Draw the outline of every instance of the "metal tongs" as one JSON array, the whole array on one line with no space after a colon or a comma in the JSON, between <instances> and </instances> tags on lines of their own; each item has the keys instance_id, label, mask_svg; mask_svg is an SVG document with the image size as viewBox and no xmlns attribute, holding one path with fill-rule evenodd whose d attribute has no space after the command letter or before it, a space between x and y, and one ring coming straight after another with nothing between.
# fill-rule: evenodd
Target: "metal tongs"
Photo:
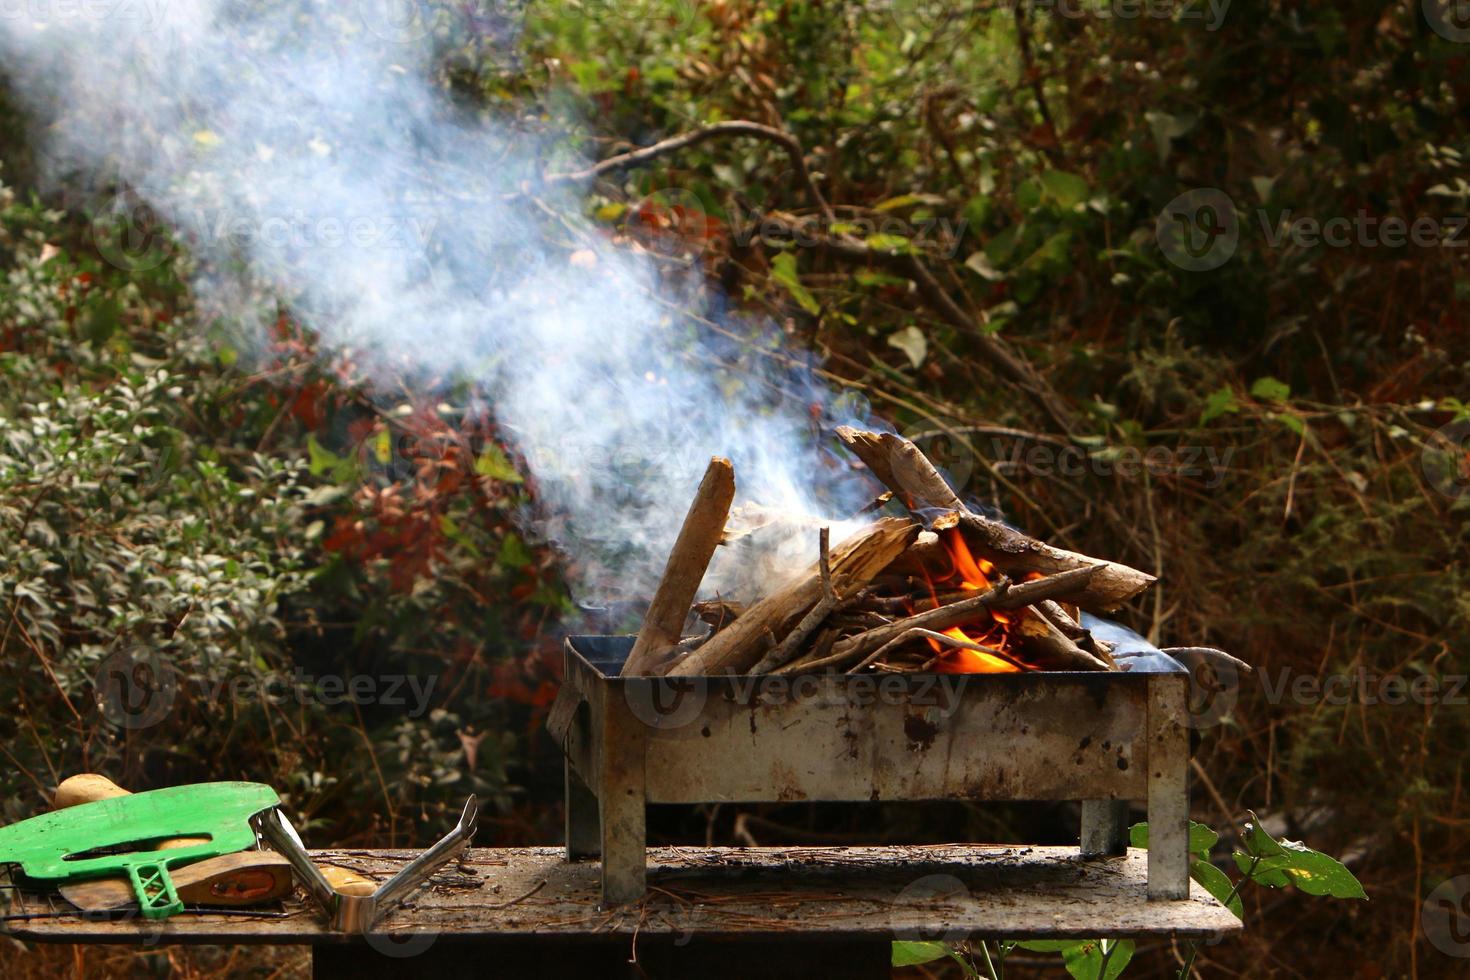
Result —
<instances>
[{"instance_id":1,"label":"metal tongs","mask_svg":"<svg viewBox=\"0 0 1470 980\"><path fill-rule=\"evenodd\" d=\"M441 868L459 856L466 848L475 831L478 812L477 798L472 795L467 801L458 823L449 833L406 865L368 896L345 895L335 890L313 862L278 807L273 807L256 817L257 830L280 853L287 858L298 876L328 916L333 930L352 933L364 933L370 930L381 915L403 900Z\"/></svg>"}]
</instances>

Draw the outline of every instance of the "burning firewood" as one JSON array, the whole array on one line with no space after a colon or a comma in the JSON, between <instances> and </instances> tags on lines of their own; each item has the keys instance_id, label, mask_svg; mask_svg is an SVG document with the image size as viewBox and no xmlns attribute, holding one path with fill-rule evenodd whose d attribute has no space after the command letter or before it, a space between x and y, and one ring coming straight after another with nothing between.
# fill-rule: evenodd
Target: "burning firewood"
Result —
<instances>
[{"instance_id":1,"label":"burning firewood","mask_svg":"<svg viewBox=\"0 0 1470 980\"><path fill-rule=\"evenodd\" d=\"M735 490L733 466L728 459L713 457L710 462L677 538L635 644L621 672L625 676L651 673L661 664L680 641L684 625L715 550L722 538Z\"/></svg>"},{"instance_id":2,"label":"burning firewood","mask_svg":"<svg viewBox=\"0 0 1470 980\"><path fill-rule=\"evenodd\" d=\"M981 554L1013 579L1033 573L1048 575L1070 569L1092 566L1101 570L1075 602L1084 608L1101 612L1111 611L1155 582L1154 576L1133 568L1052 547L1000 523L969 511L918 447L901 436L840 427L836 434L903 503L931 528L959 526Z\"/></svg>"},{"instance_id":3,"label":"burning firewood","mask_svg":"<svg viewBox=\"0 0 1470 980\"><path fill-rule=\"evenodd\" d=\"M673 665L667 673L673 677L747 672L831 590L839 599L858 591L910 545L921 529L916 522L901 518L884 518L845 540L830 557L828 581L824 582L820 568L814 567L752 605L733 623Z\"/></svg>"},{"instance_id":4,"label":"burning firewood","mask_svg":"<svg viewBox=\"0 0 1470 980\"><path fill-rule=\"evenodd\" d=\"M1108 646L1079 624L1080 608L1110 609L1149 585L1154 577L1125 566L1057 549L969 511L918 447L902 437L842 428L839 435L914 516L883 518L830 548L828 527L818 529L817 562L773 589L769 584L817 523L808 518L746 504L732 513L733 473L727 460L714 459L686 518L624 674L708 675L733 673L788 674L821 670L927 671L979 673L1039 670L1116 671ZM740 600L723 597L696 603L695 595L717 545L727 545L738 575L756 588L735 590ZM699 636L680 637L691 608L710 628Z\"/></svg>"},{"instance_id":5,"label":"burning firewood","mask_svg":"<svg viewBox=\"0 0 1470 980\"><path fill-rule=\"evenodd\" d=\"M1097 569L1081 568L1014 586L1003 584L963 600L919 613L883 626L862 632L838 642L822 663L812 662L793 664L781 673L797 672L791 668L812 669L823 666L852 664L918 629L942 632L991 619L999 612L1019 609L1031 603L1062 595L1075 594L1085 588ZM1106 665L1092 658L1096 665L1081 666L1081 662L1070 669L1108 669ZM1013 663L1005 669L1019 669Z\"/></svg>"}]
</instances>

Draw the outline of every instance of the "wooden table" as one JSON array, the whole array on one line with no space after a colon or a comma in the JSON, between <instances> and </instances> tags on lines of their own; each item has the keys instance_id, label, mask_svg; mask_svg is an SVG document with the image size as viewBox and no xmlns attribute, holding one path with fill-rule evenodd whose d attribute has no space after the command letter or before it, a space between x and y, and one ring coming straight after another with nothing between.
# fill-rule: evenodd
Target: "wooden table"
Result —
<instances>
[{"instance_id":1,"label":"wooden table","mask_svg":"<svg viewBox=\"0 0 1470 980\"><path fill-rule=\"evenodd\" d=\"M1173 901L1147 900L1145 852L1134 850L1122 857L1082 860L1074 847L944 845L907 847L649 848L649 896L641 902L613 910L598 909L599 878L597 862L566 863L563 848L471 849L463 863L444 869L407 904L386 915L369 937L348 937L325 930L322 917L300 892L266 916L179 915L161 922L50 917L7 920L7 931L16 938L55 943L310 944L317 977L518 977L689 976L712 977L887 977L890 943L896 939L1160 937L1217 938L1240 928L1239 920L1197 887L1189 899ZM328 850L312 852L319 861L347 866L382 880L416 852ZM43 913L66 903L43 896L23 895L10 913Z\"/></svg>"}]
</instances>

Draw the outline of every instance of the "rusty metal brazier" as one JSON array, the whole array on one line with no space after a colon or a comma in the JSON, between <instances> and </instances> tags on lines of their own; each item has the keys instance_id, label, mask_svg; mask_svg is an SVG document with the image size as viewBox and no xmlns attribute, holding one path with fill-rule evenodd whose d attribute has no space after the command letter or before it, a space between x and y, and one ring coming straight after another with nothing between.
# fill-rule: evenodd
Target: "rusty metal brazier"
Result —
<instances>
[{"instance_id":1,"label":"rusty metal brazier","mask_svg":"<svg viewBox=\"0 0 1470 980\"><path fill-rule=\"evenodd\" d=\"M795 676L667 678L617 676L634 638L583 636L567 639L565 684L575 708L562 734L566 756L566 841L569 860L601 857L604 906L639 900L646 892L645 806L650 803L925 800L1032 801L1076 800L1082 804L1081 854L1094 857L1122 854L1127 846L1127 801L1146 801L1150 833L1147 894L1154 899L1188 898L1187 673L1179 670L994 674L828 674Z\"/></svg>"}]
</instances>

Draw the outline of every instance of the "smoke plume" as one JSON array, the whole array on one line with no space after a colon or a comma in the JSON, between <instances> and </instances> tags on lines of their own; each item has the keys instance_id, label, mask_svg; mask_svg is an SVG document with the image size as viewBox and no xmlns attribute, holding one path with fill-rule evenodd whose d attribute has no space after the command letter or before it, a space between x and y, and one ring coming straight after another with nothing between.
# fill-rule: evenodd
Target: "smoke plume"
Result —
<instances>
[{"instance_id":1,"label":"smoke plume","mask_svg":"<svg viewBox=\"0 0 1470 980\"><path fill-rule=\"evenodd\" d=\"M734 341L681 315L693 298L670 292L647 257L584 222L576 189L554 192L538 185L541 174L575 168L555 127L519 119L514 105L495 111L453 99L436 71L453 18L393 19L391 3L338 4L308 0L0 0L0 55L24 105L39 122L46 177L60 186L125 187L161 215L195 256L194 292L201 309L259 329L282 301L334 351L346 351L379 380L409 378L428 386L469 382L489 404L499 425L532 472L538 492L535 530L578 559L582 598L648 594L709 456L728 455L736 465L739 499L798 513L848 512L865 488L835 473L812 421L833 411L832 395L771 329L728 321ZM490 30L506 53L515 47L513 19L498 18ZM114 261L144 263L149 255L123 252ZM802 551L814 558L816 536L803 536ZM751 355L752 344L778 356Z\"/></svg>"}]
</instances>

